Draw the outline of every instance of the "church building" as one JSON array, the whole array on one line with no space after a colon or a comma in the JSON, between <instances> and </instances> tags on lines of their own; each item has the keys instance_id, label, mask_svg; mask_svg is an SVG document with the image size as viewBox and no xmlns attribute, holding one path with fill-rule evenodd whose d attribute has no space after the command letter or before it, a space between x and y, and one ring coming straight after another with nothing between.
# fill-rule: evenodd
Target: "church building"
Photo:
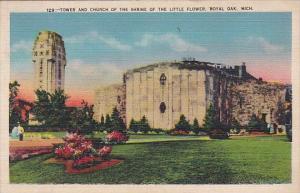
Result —
<instances>
[{"instance_id":1,"label":"church building","mask_svg":"<svg viewBox=\"0 0 300 193\"><path fill-rule=\"evenodd\" d=\"M132 119L139 120L144 116L148 119L150 126L153 128L172 129L179 120L180 115L184 115L191 124L196 117L201 126L207 110L210 104L212 104L217 113L218 118L222 123L227 124L234 118L243 125L247 124L253 113L262 118L267 122L272 122L276 121L275 113L276 115L277 104L280 100L284 100L285 87L282 85L276 85L257 79L247 72L245 63L239 66L228 66L207 62L202 62L193 59L177 62L167 62L154 64L134 69L128 70L124 75L122 84L103 87L96 90L95 101L95 119L100 121L102 116L104 117L111 112L114 107L118 109L127 127Z\"/></svg>"}]
</instances>

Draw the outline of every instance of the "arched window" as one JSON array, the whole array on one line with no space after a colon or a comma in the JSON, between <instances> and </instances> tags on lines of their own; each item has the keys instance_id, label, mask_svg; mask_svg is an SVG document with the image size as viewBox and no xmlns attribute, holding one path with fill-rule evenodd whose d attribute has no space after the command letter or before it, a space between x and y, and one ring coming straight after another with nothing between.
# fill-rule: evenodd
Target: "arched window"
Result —
<instances>
[{"instance_id":1,"label":"arched window","mask_svg":"<svg viewBox=\"0 0 300 193\"><path fill-rule=\"evenodd\" d=\"M163 113L165 112L166 108L166 106L164 102L161 102L160 105L159 109L160 107L160 112Z\"/></svg>"},{"instance_id":2,"label":"arched window","mask_svg":"<svg viewBox=\"0 0 300 193\"><path fill-rule=\"evenodd\" d=\"M166 77L164 73L162 73L160 77L160 83L161 85L165 85L167 77L166 79Z\"/></svg>"}]
</instances>

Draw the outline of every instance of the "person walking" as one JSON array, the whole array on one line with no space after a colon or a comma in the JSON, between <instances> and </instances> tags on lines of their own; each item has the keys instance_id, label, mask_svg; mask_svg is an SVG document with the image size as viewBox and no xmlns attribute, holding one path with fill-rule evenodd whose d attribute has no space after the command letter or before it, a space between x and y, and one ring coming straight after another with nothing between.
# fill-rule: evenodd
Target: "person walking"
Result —
<instances>
[{"instance_id":1,"label":"person walking","mask_svg":"<svg viewBox=\"0 0 300 193\"><path fill-rule=\"evenodd\" d=\"M18 123L18 129L19 141L23 141L23 137L25 130L24 132L24 128L19 124L21 123Z\"/></svg>"}]
</instances>

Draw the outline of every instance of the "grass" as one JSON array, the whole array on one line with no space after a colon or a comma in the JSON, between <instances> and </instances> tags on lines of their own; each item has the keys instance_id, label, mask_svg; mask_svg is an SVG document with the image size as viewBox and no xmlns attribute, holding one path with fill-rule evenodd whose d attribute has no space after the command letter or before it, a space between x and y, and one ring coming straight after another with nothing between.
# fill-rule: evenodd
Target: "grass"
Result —
<instances>
[{"instance_id":1,"label":"grass","mask_svg":"<svg viewBox=\"0 0 300 193\"><path fill-rule=\"evenodd\" d=\"M210 139L206 136L173 136L162 134L131 134L128 143L134 143L149 142L168 141L189 140L199 140ZM24 138L26 140L42 139L61 138L65 136L67 132L26 132ZM102 132L95 132L93 137L99 137L103 139L107 135Z\"/></svg>"},{"instance_id":2,"label":"grass","mask_svg":"<svg viewBox=\"0 0 300 193\"><path fill-rule=\"evenodd\" d=\"M64 137L66 134L66 132L25 132L24 135L24 140L42 139L61 138Z\"/></svg>"},{"instance_id":3,"label":"grass","mask_svg":"<svg viewBox=\"0 0 300 193\"><path fill-rule=\"evenodd\" d=\"M287 142L285 136L254 137L235 138L227 140L199 140L192 137L180 138L179 141L159 141L165 138L163 136L146 136L138 135L131 136L131 140L143 140L149 143L132 143L121 145L117 145L113 147L112 157L124 159L124 162L116 166L89 174L73 175L64 174L64 166L60 165L42 163L53 155L51 154L33 157L27 160L17 162L10 165L10 183L75 183L92 184L96 183L103 184L227 184L278 183L291 183L291 143ZM152 142L155 137L158 141ZM172 136L164 136L167 138Z\"/></svg>"}]
</instances>

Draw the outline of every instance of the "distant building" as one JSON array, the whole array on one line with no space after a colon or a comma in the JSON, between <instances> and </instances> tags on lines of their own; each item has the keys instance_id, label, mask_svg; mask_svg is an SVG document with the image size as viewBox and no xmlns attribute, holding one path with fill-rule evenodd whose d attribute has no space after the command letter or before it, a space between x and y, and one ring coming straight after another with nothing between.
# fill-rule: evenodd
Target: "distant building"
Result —
<instances>
[{"instance_id":1,"label":"distant building","mask_svg":"<svg viewBox=\"0 0 300 193\"><path fill-rule=\"evenodd\" d=\"M232 67L220 64L216 64L208 62L201 62L194 60L186 60L179 62L167 62L154 64L139 68L128 70L124 75L123 80L123 84L104 87L96 90L95 101L95 119L100 121L101 117L111 113L112 107L117 107L128 127L131 119L140 120L144 115L148 119L150 126L156 128L170 129L174 127L182 114L192 123L195 117L202 126L207 109L212 103L217 113L217 117L222 123L229 124L234 118L243 125L246 125L250 119L252 114L255 114L262 119L269 123L276 122L275 116L278 102L284 99L285 89L285 85L268 83L257 79L247 72L245 62L240 66L236 66Z\"/></svg>"},{"instance_id":2,"label":"distant building","mask_svg":"<svg viewBox=\"0 0 300 193\"><path fill-rule=\"evenodd\" d=\"M53 92L57 89L64 89L65 72L66 60L66 55L65 51L64 42L61 36L55 32L47 31L41 31L36 38L33 45L32 54L32 59L34 67L35 83L35 89L41 89L45 90L49 92Z\"/></svg>"}]
</instances>

